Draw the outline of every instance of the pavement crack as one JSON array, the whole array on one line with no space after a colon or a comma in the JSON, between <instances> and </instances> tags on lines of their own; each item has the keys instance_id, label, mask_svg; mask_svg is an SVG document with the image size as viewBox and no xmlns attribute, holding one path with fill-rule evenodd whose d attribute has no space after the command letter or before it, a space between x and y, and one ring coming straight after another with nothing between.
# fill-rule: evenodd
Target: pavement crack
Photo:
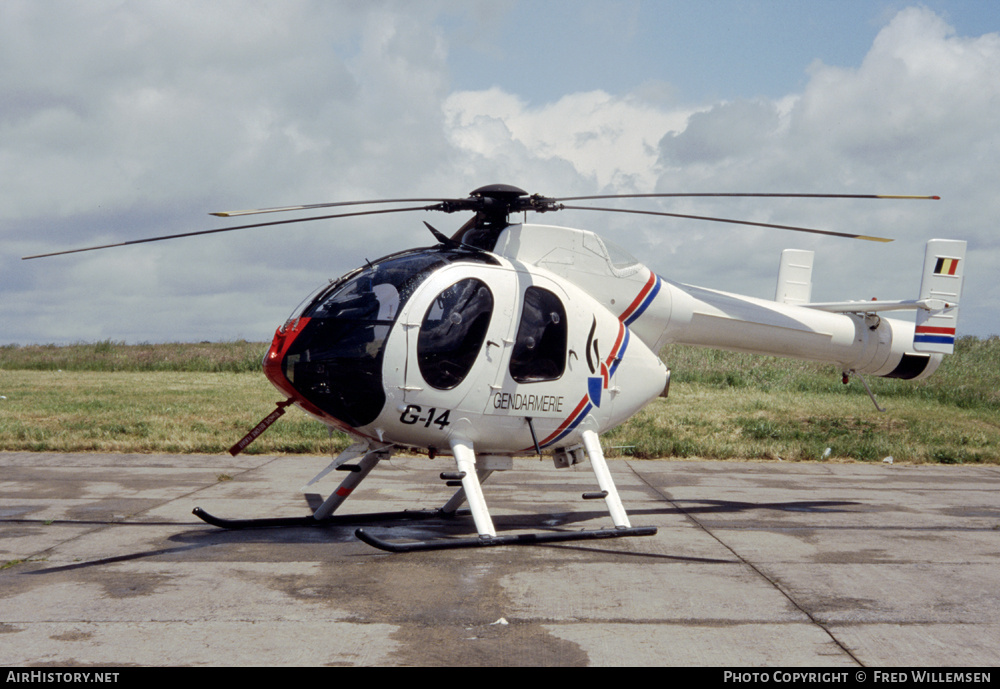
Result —
<instances>
[{"instance_id":1,"label":"pavement crack","mask_svg":"<svg viewBox=\"0 0 1000 689\"><path fill-rule=\"evenodd\" d=\"M725 541L710 528L700 521L695 514L687 510L658 487L651 483L640 473L634 467L630 461L625 463L636 477L650 490L672 506L707 535L728 551L741 563L754 572L787 600L793 607L799 611L813 624L824 632L834 644L838 647L859 666L865 666L836 636L830 629L819 620L806 608L797 601L794 596L777 581L756 565L745 558L731 545Z\"/></svg>"}]
</instances>

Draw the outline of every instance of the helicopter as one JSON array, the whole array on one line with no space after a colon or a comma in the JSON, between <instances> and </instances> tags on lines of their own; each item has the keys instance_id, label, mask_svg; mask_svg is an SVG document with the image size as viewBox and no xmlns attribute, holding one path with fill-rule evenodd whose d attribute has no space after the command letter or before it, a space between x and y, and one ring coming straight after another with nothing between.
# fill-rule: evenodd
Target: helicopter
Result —
<instances>
[{"instance_id":1,"label":"helicopter","mask_svg":"<svg viewBox=\"0 0 1000 689\"><path fill-rule=\"evenodd\" d=\"M865 381L866 375L914 380L928 378L953 350L965 264L966 241L934 238L927 243L918 296L912 300L811 302L813 252L788 249L780 257L775 299L768 300L673 282L659 275L619 247L588 230L512 221L516 215L569 209L635 213L723 222L883 242L888 238L739 220L664 212L571 205L579 201L626 198L707 197L931 199L937 196L734 193L683 193L545 197L502 183L474 189L467 198L423 198L352 201L213 213L225 217L379 204L421 204L298 218L157 237L25 257L34 258L182 237L306 221L421 210L473 214L451 237L424 222L437 244L389 254L330 281L277 329L261 365L265 376L284 397L274 411L229 450L235 457L293 405L354 442L306 485L311 486L335 470L346 473L339 485L309 516L227 520L195 507L194 514L207 523L227 529L341 524L355 526L358 539L389 552L541 543L654 535L656 527L632 526L607 465L599 437L669 391L670 371L657 354L667 344L682 344L833 363L843 372L843 382L858 376L877 408L882 409ZM581 497L605 502L613 528L497 534L482 486L494 472L512 470L514 456L549 455L558 469L589 461L598 486ZM351 515L334 514L372 470L397 450L453 457L454 469L439 476L457 492L439 509ZM388 521L455 518L467 502L476 536L393 542L368 532L364 527ZM882 314L900 310L916 311L915 321L896 320Z\"/></svg>"}]
</instances>

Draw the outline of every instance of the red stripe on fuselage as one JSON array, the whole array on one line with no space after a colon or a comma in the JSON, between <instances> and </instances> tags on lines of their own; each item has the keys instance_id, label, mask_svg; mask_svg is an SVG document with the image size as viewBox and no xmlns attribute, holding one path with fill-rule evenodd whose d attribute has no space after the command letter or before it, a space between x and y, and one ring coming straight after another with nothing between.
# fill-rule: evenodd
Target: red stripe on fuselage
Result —
<instances>
[{"instance_id":1,"label":"red stripe on fuselage","mask_svg":"<svg viewBox=\"0 0 1000 689\"><path fill-rule=\"evenodd\" d=\"M572 423L585 407L589 399L587 395L584 396L568 417L563 421L557 429L541 441L540 440L539 446L544 445L560 434Z\"/></svg>"},{"instance_id":2,"label":"red stripe on fuselage","mask_svg":"<svg viewBox=\"0 0 1000 689\"><path fill-rule=\"evenodd\" d=\"M626 327L620 319L619 324L619 330L617 338L606 360L606 366L610 367L617 356L626 332Z\"/></svg>"},{"instance_id":3,"label":"red stripe on fuselage","mask_svg":"<svg viewBox=\"0 0 1000 689\"><path fill-rule=\"evenodd\" d=\"M617 318L623 322L628 319L637 308L641 305L643 301L655 284L656 276L651 270L649 279L642 288L637 296L625 311Z\"/></svg>"},{"instance_id":4,"label":"red stripe on fuselage","mask_svg":"<svg viewBox=\"0 0 1000 689\"><path fill-rule=\"evenodd\" d=\"M572 424L583 410L589 401L589 395L584 395L578 404L563 422L554 431L539 442L539 446L544 446L558 436ZM626 326L619 320L619 330L617 338L605 363L602 373L609 372L612 363L618 355L621 346L626 332ZM605 376L605 387L607 387L610 381ZM534 448L525 448L526 451Z\"/></svg>"}]
</instances>

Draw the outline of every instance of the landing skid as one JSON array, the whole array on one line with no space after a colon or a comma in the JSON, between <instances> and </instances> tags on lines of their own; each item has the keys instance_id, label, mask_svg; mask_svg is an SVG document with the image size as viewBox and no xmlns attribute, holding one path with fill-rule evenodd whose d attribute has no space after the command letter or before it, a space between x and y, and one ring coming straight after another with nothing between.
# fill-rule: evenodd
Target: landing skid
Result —
<instances>
[{"instance_id":1,"label":"landing skid","mask_svg":"<svg viewBox=\"0 0 1000 689\"><path fill-rule=\"evenodd\" d=\"M398 553L419 551L514 545L534 545L561 542L656 535L656 527L630 527L621 528L564 532L544 532L462 538L443 538L409 542L391 542L373 535L361 528L356 529L355 534L359 540L384 551ZM215 516L197 506L192 513L210 525L229 530L237 530L261 528L367 526L396 521L420 521L432 519L450 519L457 515L439 510L411 510L350 515L334 515L324 519L318 519L311 515L302 517L230 519Z\"/></svg>"},{"instance_id":2,"label":"landing skid","mask_svg":"<svg viewBox=\"0 0 1000 689\"><path fill-rule=\"evenodd\" d=\"M385 551L397 553L420 551L515 545L533 545L560 542L656 535L657 531L656 527L629 527L623 528L566 532L552 532L530 533L512 535L482 536L470 538L444 538L410 542L390 542L372 535L361 528L354 531L357 538L374 547Z\"/></svg>"},{"instance_id":3,"label":"landing skid","mask_svg":"<svg viewBox=\"0 0 1000 689\"><path fill-rule=\"evenodd\" d=\"M260 528L289 527L365 526L390 521L412 520L417 521L438 518L449 518L455 516L438 510L410 510L391 512L369 513L353 515L332 515L321 520L312 515L301 517L235 519L219 518L196 506L192 513L210 525L229 530Z\"/></svg>"}]
</instances>

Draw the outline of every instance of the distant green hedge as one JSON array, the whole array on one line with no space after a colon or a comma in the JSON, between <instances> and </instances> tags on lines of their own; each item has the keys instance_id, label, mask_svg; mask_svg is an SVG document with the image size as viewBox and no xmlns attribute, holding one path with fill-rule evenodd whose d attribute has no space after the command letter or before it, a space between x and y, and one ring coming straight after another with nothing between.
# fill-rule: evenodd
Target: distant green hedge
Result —
<instances>
[{"instance_id":1,"label":"distant green hedge","mask_svg":"<svg viewBox=\"0 0 1000 689\"><path fill-rule=\"evenodd\" d=\"M9 345L0 347L0 369L11 370L126 371L227 372L251 372L260 370L263 357L268 348L268 344L242 341L189 343L145 344L130 345L120 342L106 340L94 343L81 343L69 345Z\"/></svg>"},{"instance_id":2,"label":"distant green hedge","mask_svg":"<svg viewBox=\"0 0 1000 689\"><path fill-rule=\"evenodd\" d=\"M240 341L211 343L128 344L107 340L102 342L67 345L0 345L0 369L13 370L231 372L253 372L261 370L261 363L268 347L267 343ZM698 383L721 388L748 388L769 391L805 392L842 392L846 394L866 394L860 385L842 386L839 371L833 365L683 346L669 346L660 354L672 371L674 382ZM967 336L958 339L955 354L946 357L938 371L929 380L918 382L873 378L868 379L875 392L931 400L961 408L1000 410L1000 335L983 338Z\"/></svg>"},{"instance_id":3,"label":"distant green hedge","mask_svg":"<svg viewBox=\"0 0 1000 689\"><path fill-rule=\"evenodd\" d=\"M867 395L862 385L843 386L840 372L835 365L683 346L667 346L660 355L672 370L672 381L702 384L720 388L743 388L780 392L839 392L850 395ZM937 372L926 380L917 382L873 377L865 377L875 393L929 400L960 408L1000 410L1000 335L983 338L964 336L956 341L955 353L945 357Z\"/></svg>"}]
</instances>

